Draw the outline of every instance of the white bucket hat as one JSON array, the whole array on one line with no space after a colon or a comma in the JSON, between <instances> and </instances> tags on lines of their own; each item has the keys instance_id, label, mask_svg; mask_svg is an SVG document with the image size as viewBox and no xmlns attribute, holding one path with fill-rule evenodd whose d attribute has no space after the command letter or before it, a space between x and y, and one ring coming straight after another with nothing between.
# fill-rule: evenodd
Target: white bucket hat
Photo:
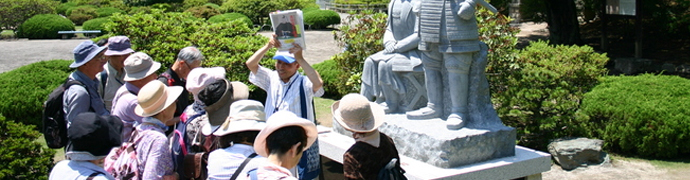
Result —
<instances>
[{"instance_id":1,"label":"white bucket hat","mask_svg":"<svg viewBox=\"0 0 690 180\"><path fill-rule=\"evenodd\" d=\"M138 104L135 109L135 114L142 117L149 117L157 114L161 112L177 100L180 95L184 89L179 86L174 86L168 87L160 81L155 80L148 83L142 87L138 96Z\"/></svg>"},{"instance_id":2,"label":"white bucket hat","mask_svg":"<svg viewBox=\"0 0 690 180\"><path fill-rule=\"evenodd\" d=\"M266 127L260 131L255 140L254 149L257 154L263 157L268 157L268 152L266 146L266 141L267 137L275 131L281 128L291 126L298 126L303 128L307 136L307 143L304 147L303 151L308 149L316 141L318 134L318 132L314 123L306 119L298 117L293 113L289 111L278 111L269 117L267 121Z\"/></svg>"},{"instance_id":3,"label":"white bucket hat","mask_svg":"<svg viewBox=\"0 0 690 180\"><path fill-rule=\"evenodd\" d=\"M124 64L124 69L126 74L123 80L128 81L134 81L142 79L156 72L161 67L161 63L153 61L153 59L148 55L142 52L136 52L125 59Z\"/></svg>"},{"instance_id":4,"label":"white bucket hat","mask_svg":"<svg viewBox=\"0 0 690 180\"><path fill-rule=\"evenodd\" d=\"M352 93L345 96L339 101L335 102L331 107L332 113L335 120L345 129L354 132L364 133L373 131L383 124L385 113L383 107L373 102L369 102L367 98L359 94Z\"/></svg>"},{"instance_id":5,"label":"white bucket hat","mask_svg":"<svg viewBox=\"0 0 690 180\"><path fill-rule=\"evenodd\" d=\"M220 125L219 129L212 134L218 136L223 136L229 134L247 131L259 131L263 129L266 125L266 120L265 116L264 107L259 101L253 100L240 100L231 104L230 108L230 112L224 123Z\"/></svg>"}]
</instances>

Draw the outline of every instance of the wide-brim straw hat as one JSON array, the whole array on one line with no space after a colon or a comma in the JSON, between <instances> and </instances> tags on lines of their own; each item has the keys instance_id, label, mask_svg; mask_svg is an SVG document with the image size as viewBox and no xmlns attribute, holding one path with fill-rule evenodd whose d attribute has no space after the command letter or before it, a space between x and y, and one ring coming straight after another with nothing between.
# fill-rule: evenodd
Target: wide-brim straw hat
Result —
<instances>
[{"instance_id":1,"label":"wide-brim straw hat","mask_svg":"<svg viewBox=\"0 0 690 180\"><path fill-rule=\"evenodd\" d=\"M155 80L148 83L142 87L138 96L138 104L135 109L135 114L142 117L150 117L156 115L164 110L174 102L175 102L180 95L184 89L180 86L172 86L168 87L160 81Z\"/></svg>"},{"instance_id":2,"label":"wide-brim straw hat","mask_svg":"<svg viewBox=\"0 0 690 180\"><path fill-rule=\"evenodd\" d=\"M218 136L222 136L235 133L247 131L259 131L263 129L266 125L266 117L262 103L255 100L240 100L233 103L230 107L230 112L224 123L220 125L219 129L214 132L213 135Z\"/></svg>"},{"instance_id":3,"label":"wide-brim straw hat","mask_svg":"<svg viewBox=\"0 0 690 180\"><path fill-rule=\"evenodd\" d=\"M230 107L233 102L243 99L247 99L249 95L248 86L241 82L234 81L230 82L223 78L226 84L226 90L218 101L204 108L206 111L208 119L208 123L202 127L202 134L209 135L216 131L225 120L228 116L230 111Z\"/></svg>"},{"instance_id":4,"label":"wide-brim straw hat","mask_svg":"<svg viewBox=\"0 0 690 180\"><path fill-rule=\"evenodd\" d=\"M349 131L364 133L373 131L383 124L385 113L383 107L373 102L369 102L367 98L359 94L348 94L339 101L336 101L331 107L332 113L335 120L345 129Z\"/></svg>"},{"instance_id":5,"label":"wide-brim straw hat","mask_svg":"<svg viewBox=\"0 0 690 180\"><path fill-rule=\"evenodd\" d=\"M268 150L266 147L266 141L267 137L275 131L281 128L291 126L297 126L302 127L305 131L307 138L307 143L303 151L308 149L316 141L318 134L318 132L314 123L306 119L298 117L293 113L289 111L278 111L269 117L267 121L266 127L260 131L255 140L254 145L254 149L259 156L268 157Z\"/></svg>"}]
</instances>

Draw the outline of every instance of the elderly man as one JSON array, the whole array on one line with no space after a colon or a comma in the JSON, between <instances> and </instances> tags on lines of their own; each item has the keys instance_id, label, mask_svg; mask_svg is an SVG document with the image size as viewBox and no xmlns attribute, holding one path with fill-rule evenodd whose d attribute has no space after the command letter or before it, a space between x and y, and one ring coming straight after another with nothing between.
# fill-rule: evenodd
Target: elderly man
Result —
<instances>
[{"instance_id":1,"label":"elderly man","mask_svg":"<svg viewBox=\"0 0 690 180\"><path fill-rule=\"evenodd\" d=\"M419 0L394 0L389 3L387 27L383 39L385 49L368 57L365 61L362 76L361 94L371 101L375 101L384 107L386 113L399 111L402 98L406 91L401 79L400 74L393 72L393 66L400 66L410 70L421 64L420 57L421 53L417 48L419 41L416 25L417 18L413 11L414 4L420 4Z\"/></svg>"},{"instance_id":2,"label":"elderly man","mask_svg":"<svg viewBox=\"0 0 690 180\"><path fill-rule=\"evenodd\" d=\"M120 88L118 90L113 100L112 115L117 116L124 122L122 133L123 139L129 139L134 126L137 124L142 122L143 117L136 115L135 110L136 106L139 104L137 97L141 88L149 82L156 80L157 76L156 72L161 66L160 62L156 62L148 55L140 51L129 56L124 63L124 67L126 74L124 78L125 84Z\"/></svg>"},{"instance_id":3,"label":"elderly man","mask_svg":"<svg viewBox=\"0 0 690 180\"><path fill-rule=\"evenodd\" d=\"M81 43L73 50L75 61L68 67L77 69L68 76L68 81L78 81L82 85L71 86L64 91L63 108L67 122L67 127L69 127L77 115L84 112L94 112L99 115L108 115L111 113L106 109L102 98L98 93L98 86L99 82L96 77L99 72L103 71L103 66L106 62L106 59L102 52L108 47L100 47L89 40Z\"/></svg>"},{"instance_id":4,"label":"elderly man","mask_svg":"<svg viewBox=\"0 0 690 180\"><path fill-rule=\"evenodd\" d=\"M193 46L189 46L181 49L177 56L176 60L169 69L162 73L157 79L162 82L168 86L180 86L186 89L186 80L188 75L192 69L196 68L201 66L204 56L198 48ZM178 119L187 106L190 104L189 99L189 92L184 90L178 98L177 105L177 109L174 116Z\"/></svg>"},{"instance_id":5,"label":"elderly man","mask_svg":"<svg viewBox=\"0 0 690 180\"><path fill-rule=\"evenodd\" d=\"M131 43L128 37L124 36L115 36L109 38L107 42L108 50L106 50L105 55L109 62L104 66L104 70L97 77L101 82L99 89L99 93L103 98L105 103L106 109L112 109L112 101L117 91L124 83L123 79L125 74L124 67L124 61L130 54L134 52L131 48Z\"/></svg>"}]
</instances>

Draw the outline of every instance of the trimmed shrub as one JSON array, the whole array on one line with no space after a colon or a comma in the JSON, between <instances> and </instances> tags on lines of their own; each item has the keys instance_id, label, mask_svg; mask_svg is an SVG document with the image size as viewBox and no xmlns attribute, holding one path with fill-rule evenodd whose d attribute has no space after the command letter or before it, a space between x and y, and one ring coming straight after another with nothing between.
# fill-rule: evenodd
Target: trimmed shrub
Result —
<instances>
[{"instance_id":1,"label":"trimmed shrub","mask_svg":"<svg viewBox=\"0 0 690 180\"><path fill-rule=\"evenodd\" d=\"M144 14L126 15L118 14L111 17L114 23L106 28L109 33L100 38L118 35L129 36L134 48L150 55L155 60L162 63L164 67L169 67L174 61L179 50L187 46L197 45L206 58L202 66L217 66L226 67L228 80L241 81L249 85L248 78L249 72L244 63L252 54L267 42L268 38L258 34L240 21L224 22L214 24L196 19L190 13L164 13L159 10L153 10L152 14ZM267 60L260 62L263 66L273 68L274 61ZM273 52L269 52L266 57L272 57Z\"/></svg>"},{"instance_id":2,"label":"trimmed shrub","mask_svg":"<svg viewBox=\"0 0 690 180\"><path fill-rule=\"evenodd\" d=\"M220 14L220 11L210 6L200 6L196 7L193 7L184 11L190 13L194 16L198 18L202 18L207 19L213 16Z\"/></svg>"},{"instance_id":3,"label":"trimmed shrub","mask_svg":"<svg viewBox=\"0 0 690 180\"><path fill-rule=\"evenodd\" d=\"M185 0L123 0L124 4L128 5L129 6L147 6L159 3L181 3Z\"/></svg>"},{"instance_id":4,"label":"trimmed shrub","mask_svg":"<svg viewBox=\"0 0 690 180\"><path fill-rule=\"evenodd\" d=\"M339 15L339 14L334 11L330 10L311 10L309 11L304 13L304 23L307 25L311 25L312 30L313 29L321 29L327 27L327 26L336 24L340 24L341 19Z\"/></svg>"},{"instance_id":5,"label":"trimmed shrub","mask_svg":"<svg viewBox=\"0 0 690 180\"><path fill-rule=\"evenodd\" d=\"M317 6L318 7L309 7L303 8L300 10L304 12L302 13L305 13L316 10L320 10L321 9Z\"/></svg>"},{"instance_id":6,"label":"trimmed shrub","mask_svg":"<svg viewBox=\"0 0 690 180\"><path fill-rule=\"evenodd\" d=\"M72 7L68 8L66 12L65 16L69 17L75 9L80 8L90 7L94 9L98 8L97 7L92 5L79 5L81 6Z\"/></svg>"},{"instance_id":7,"label":"trimmed shrub","mask_svg":"<svg viewBox=\"0 0 690 180\"><path fill-rule=\"evenodd\" d=\"M591 137L604 139L606 148L622 154L654 158L672 158L685 157L690 151L690 144L684 142L690 142L690 108L690 80L674 76L645 74L638 76L617 76L605 77L592 91L585 94L578 116L578 121L576 125L580 125L583 133Z\"/></svg>"},{"instance_id":8,"label":"trimmed shrub","mask_svg":"<svg viewBox=\"0 0 690 180\"><path fill-rule=\"evenodd\" d=\"M28 19L36 15L41 14L51 14L55 12L55 7L57 6L58 2L50 0L0 0L0 29L15 30L24 22Z\"/></svg>"},{"instance_id":9,"label":"trimmed shrub","mask_svg":"<svg viewBox=\"0 0 690 180\"><path fill-rule=\"evenodd\" d=\"M204 4L204 6L208 6L218 10L220 10L220 5L213 3L208 3Z\"/></svg>"},{"instance_id":10,"label":"trimmed shrub","mask_svg":"<svg viewBox=\"0 0 690 180\"><path fill-rule=\"evenodd\" d=\"M72 62L67 60L52 60L39 62L27 65L11 71L5 72L0 74L0 99L3 103L0 103L0 114L4 115L9 119L16 119L19 123L34 125L38 127L42 126L41 119L43 102L47 99L49 93L55 88L65 81L72 69L68 67Z\"/></svg>"},{"instance_id":11,"label":"trimmed shrub","mask_svg":"<svg viewBox=\"0 0 690 180\"><path fill-rule=\"evenodd\" d=\"M324 83L323 87L325 91L324 98L339 99L343 96L337 91L337 87L342 85L341 81L339 80L339 76L340 68L335 60L330 59L317 64L314 64L313 67L321 76Z\"/></svg>"},{"instance_id":12,"label":"trimmed shrub","mask_svg":"<svg viewBox=\"0 0 690 180\"><path fill-rule=\"evenodd\" d=\"M116 13L124 13L126 12L122 10L117 8L111 7L104 7L96 10L97 16L98 17L107 17L112 15Z\"/></svg>"},{"instance_id":13,"label":"trimmed shrub","mask_svg":"<svg viewBox=\"0 0 690 180\"><path fill-rule=\"evenodd\" d=\"M238 20L247 24L248 27L253 27L251 20L246 16L242 14L238 13L225 13L227 14L216 15L208 19L208 22L213 23L228 22L236 20Z\"/></svg>"},{"instance_id":14,"label":"trimmed shrub","mask_svg":"<svg viewBox=\"0 0 690 180\"><path fill-rule=\"evenodd\" d=\"M572 127L575 113L578 109L585 93L589 91L598 83L598 79L606 74L604 66L608 60L605 54L596 53L590 46L550 46L546 41L538 41L531 44L520 52L518 57L496 76L502 80L502 91L496 92L493 99L498 113L504 123L517 129L520 144L536 149L545 150L549 140L556 138L576 135L577 129Z\"/></svg>"},{"instance_id":15,"label":"trimmed shrub","mask_svg":"<svg viewBox=\"0 0 690 180\"><path fill-rule=\"evenodd\" d=\"M66 2L68 3L63 3L57 6L56 11L57 14L61 14L66 16L67 15L67 11L72 8L76 8L78 5L77 3L73 2Z\"/></svg>"},{"instance_id":16,"label":"trimmed shrub","mask_svg":"<svg viewBox=\"0 0 690 180\"><path fill-rule=\"evenodd\" d=\"M71 12L68 18L77 25L81 25L86 21L97 17L98 16L95 8L91 6L79 6L81 7L74 8Z\"/></svg>"},{"instance_id":17,"label":"trimmed shrub","mask_svg":"<svg viewBox=\"0 0 690 180\"><path fill-rule=\"evenodd\" d=\"M22 24L18 32L18 36L23 38L38 39L55 39L61 37L56 33L59 31L66 31L75 30L75 27L71 20L60 16L56 14L44 14L40 15L37 15L29 19Z\"/></svg>"},{"instance_id":18,"label":"trimmed shrub","mask_svg":"<svg viewBox=\"0 0 690 180\"><path fill-rule=\"evenodd\" d=\"M226 0L221 6L221 13L229 13L234 12L243 14L247 16L252 20L253 24L264 24L264 20L268 18L269 13L277 10L300 9L302 8L302 3L299 2L299 0L272 0L268 1L264 0Z\"/></svg>"},{"instance_id":19,"label":"trimmed shrub","mask_svg":"<svg viewBox=\"0 0 690 180\"><path fill-rule=\"evenodd\" d=\"M132 7L128 13L128 14L132 15L140 13L147 14L148 14L153 12L151 7L147 6L143 6L141 7Z\"/></svg>"},{"instance_id":20,"label":"trimmed shrub","mask_svg":"<svg viewBox=\"0 0 690 180\"><path fill-rule=\"evenodd\" d=\"M87 30L101 30L102 33L98 35L107 34L106 30L104 25L107 23L112 22L109 17L103 17L101 18L97 18L89 20L83 23L82 29Z\"/></svg>"},{"instance_id":21,"label":"trimmed shrub","mask_svg":"<svg viewBox=\"0 0 690 180\"><path fill-rule=\"evenodd\" d=\"M159 9L164 11L165 12L172 12L174 11L174 7L171 4L167 3L157 3L150 6L153 9Z\"/></svg>"},{"instance_id":22,"label":"trimmed shrub","mask_svg":"<svg viewBox=\"0 0 690 180\"><path fill-rule=\"evenodd\" d=\"M4 167L0 171L0 179L47 179L47 175L53 164L53 157L56 151L43 147L40 142L33 141L40 137L40 133L36 131L34 126L30 125L26 125L9 120L0 115L0 132L2 132L2 136L0 136L0 160L0 167Z\"/></svg>"}]
</instances>

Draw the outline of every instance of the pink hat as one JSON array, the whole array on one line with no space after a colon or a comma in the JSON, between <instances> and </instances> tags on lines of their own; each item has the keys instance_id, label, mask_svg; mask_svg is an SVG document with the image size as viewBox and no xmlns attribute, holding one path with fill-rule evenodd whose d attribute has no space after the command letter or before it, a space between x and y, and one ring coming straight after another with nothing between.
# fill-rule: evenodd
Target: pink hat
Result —
<instances>
[{"instance_id":1,"label":"pink hat","mask_svg":"<svg viewBox=\"0 0 690 180\"><path fill-rule=\"evenodd\" d=\"M195 68L190 71L187 77L185 87L187 91L193 95L195 100L198 100L197 95L203 88L219 79L224 79L226 74L225 68L221 67L213 67L209 68Z\"/></svg>"}]
</instances>

